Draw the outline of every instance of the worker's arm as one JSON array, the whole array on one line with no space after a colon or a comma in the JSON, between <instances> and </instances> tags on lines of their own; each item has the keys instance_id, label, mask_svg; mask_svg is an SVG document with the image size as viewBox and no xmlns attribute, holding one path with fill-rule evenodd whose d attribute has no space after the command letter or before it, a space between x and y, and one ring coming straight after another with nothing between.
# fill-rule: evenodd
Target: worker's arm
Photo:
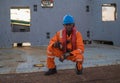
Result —
<instances>
[{"instance_id":1,"label":"worker's arm","mask_svg":"<svg viewBox=\"0 0 120 83\"><path fill-rule=\"evenodd\" d=\"M71 52L72 55L76 56L77 54L81 54L81 56L84 52L84 46L82 36L80 32L77 32L76 35L76 49Z\"/></svg>"},{"instance_id":2,"label":"worker's arm","mask_svg":"<svg viewBox=\"0 0 120 83\"><path fill-rule=\"evenodd\" d=\"M57 33L50 39L49 44L49 46L52 47L55 42L56 42L58 38L57 37Z\"/></svg>"},{"instance_id":3,"label":"worker's arm","mask_svg":"<svg viewBox=\"0 0 120 83\"><path fill-rule=\"evenodd\" d=\"M51 39L49 43L49 46L52 47L61 49L62 47L61 42L59 40L59 32L57 32Z\"/></svg>"}]
</instances>

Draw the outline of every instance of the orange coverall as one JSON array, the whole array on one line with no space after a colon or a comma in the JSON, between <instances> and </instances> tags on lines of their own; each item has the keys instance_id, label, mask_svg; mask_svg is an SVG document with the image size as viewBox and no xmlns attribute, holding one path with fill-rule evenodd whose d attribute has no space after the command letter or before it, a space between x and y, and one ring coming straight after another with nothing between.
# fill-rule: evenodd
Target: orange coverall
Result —
<instances>
[{"instance_id":1,"label":"orange coverall","mask_svg":"<svg viewBox=\"0 0 120 83\"><path fill-rule=\"evenodd\" d=\"M61 30L57 32L56 35L54 35L53 39L52 37L47 48L47 66L50 70L51 69L56 67L54 60L55 57L61 58L60 57L65 53L57 48L55 48L54 49L53 44L58 41L61 42L62 42L61 31ZM81 33L77 31L76 34L76 49L71 51L70 54L71 52L72 56L68 56L67 59L68 60L70 60L74 62L79 62L79 68L82 68L82 65L84 57L83 55L84 51L84 46L82 37ZM72 42L68 43L66 47L68 48L66 49L72 49L72 43L70 43ZM69 40L71 39L71 36L68 37L68 35L66 39Z\"/></svg>"}]
</instances>

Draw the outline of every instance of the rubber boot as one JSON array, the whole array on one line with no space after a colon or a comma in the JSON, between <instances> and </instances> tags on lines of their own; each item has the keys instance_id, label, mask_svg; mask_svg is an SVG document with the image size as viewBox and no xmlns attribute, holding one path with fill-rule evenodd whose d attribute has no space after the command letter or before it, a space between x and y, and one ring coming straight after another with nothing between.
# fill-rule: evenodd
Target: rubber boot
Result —
<instances>
[{"instance_id":1,"label":"rubber boot","mask_svg":"<svg viewBox=\"0 0 120 83\"><path fill-rule=\"evenodd\" d=\"M52 75L56 73L57 73L57 72L56 68L52 68L54 69L50 69L46 72L45 73L46 77L48 75Z\"/></svg>"}]
</instances>

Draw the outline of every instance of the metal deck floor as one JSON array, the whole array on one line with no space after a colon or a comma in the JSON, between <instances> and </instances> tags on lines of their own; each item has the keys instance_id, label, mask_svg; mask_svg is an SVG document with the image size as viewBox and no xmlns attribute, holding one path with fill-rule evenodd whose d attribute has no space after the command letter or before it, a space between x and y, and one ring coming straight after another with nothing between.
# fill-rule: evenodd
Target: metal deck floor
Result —
<instances>
[{"instance_id":1,"label":"metal deck floor","mask_svg":"<svg viewBox=\"0 0 120 83\"><path fill-rule=\"evenodd\" d=\"M0 49L0 74L13 73L21 73L34 72L45 71L48 69L45 67L46 63L46 47L44 46L40 46L42 47L28 47L14 48L4 49ZM109 45L93 44L89 45L85 45L85 51L84 55L85 59L84 60L83 67L89 67L100 66L109 65L120 64L120 47L113 46ZM59 62L58 58L55 59L56 65L58 70L63 69L71 69L75 68L75 63L74 63L70 61L65 60L63 63ZM43 67L35 67L34 64L42 64L45 66Z\"/></svg>"}]
</instances>

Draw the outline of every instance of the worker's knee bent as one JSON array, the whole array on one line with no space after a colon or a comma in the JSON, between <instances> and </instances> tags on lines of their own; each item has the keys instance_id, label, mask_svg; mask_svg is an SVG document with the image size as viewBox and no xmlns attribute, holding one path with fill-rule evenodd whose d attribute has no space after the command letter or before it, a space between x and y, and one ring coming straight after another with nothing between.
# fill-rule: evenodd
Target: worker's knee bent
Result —
<instances>
[{"instance_id":1,"label":"worker's knee bent","mask_svg":"<svg viewBox=\"0 0 120 83\"><path fill-rule=\"evenodd\" d=\"M82 61L83 63L84 57L83 55L78 55L75 57L76 61L80 61L81 62Z\"/></svg>"},{"instance_id":2,"label":"worker's knee bent","mask_svg":"<svg viewBox=\"0 0 120 83\"><path fill-rule=\"evenodd\" d=\"M47 50L47 54L50 55L54 56L59 57L64 53L58 49L53 47L54 48L48 48Z\"/></svg>"}]
</instances>

